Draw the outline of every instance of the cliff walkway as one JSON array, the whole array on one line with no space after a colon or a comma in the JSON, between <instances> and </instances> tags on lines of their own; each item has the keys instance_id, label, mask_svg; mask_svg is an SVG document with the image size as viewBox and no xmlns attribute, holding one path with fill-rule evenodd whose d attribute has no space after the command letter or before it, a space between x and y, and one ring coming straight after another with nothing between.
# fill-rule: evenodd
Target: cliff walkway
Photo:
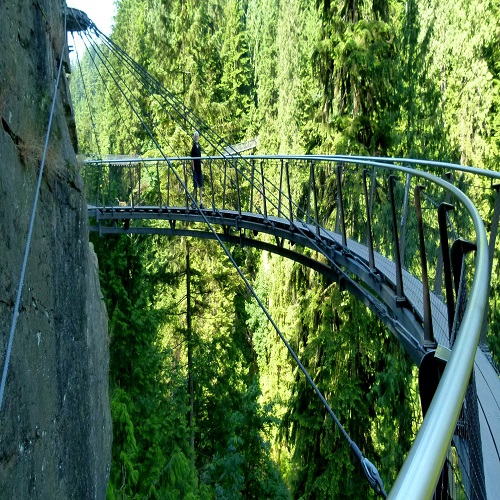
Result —
<instances>
[{"instance_id":1,"label":"cliff walkway","mask_svg":"<svg viewBox=\"0 0 500 500\"><path fill-rule=\"evenodd\" d=\"M91 60L121 94L157 153L153 159L140 156L101 157L98 137L95 133L96 157L85 161L83 171L91 230L102 234L158 234L168 236L188 236L217 240L251 291L252 287L232 258L230 249L239 244L280 254L320 272L362 301L398 339L419 369L419 383L424 419L416 439L388 497L393 498L500 498L500 381L489 355L486 340L489 287L500 209L499 174L463 166L412 159L339 156L241 156L210 127L86 19L79 30L77 16L71 26L86 40ZM140 107L144 95L176 125L176 132L189 145L192 131L200 131L204 181L202 206L192 192L191 158L175 155L166 138L155 136L156 121ZM349 442L374 489L384 495L376 470L353 443ZM286 344L286 337L268 317Z\"/></svg>"}]
</instances>

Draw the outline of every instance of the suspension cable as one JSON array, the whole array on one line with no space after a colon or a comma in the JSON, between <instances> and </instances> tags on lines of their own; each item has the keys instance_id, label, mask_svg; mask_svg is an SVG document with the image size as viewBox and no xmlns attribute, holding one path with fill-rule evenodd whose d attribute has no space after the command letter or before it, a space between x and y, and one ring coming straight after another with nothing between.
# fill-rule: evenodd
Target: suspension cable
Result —
<instances>
[{"instance_id":1,"label":"suspension cable","mask_svg":"<svg viewBox=\"0 0 500 500\"><path fill-rule=\"evenodd\" d=\"M93 43L90 38L89 41L94 53L113 80L118 89L120 86L110 70L110 67L118 77L132 97L134 95L132 89L127 84L124 79L115 68L109 58L101 48L99 44ZM103 77L97 65L94 57L90 51L89 52L90 56L110 96L119 114L119 109L106 85ZM142 114L148 118L152 122L154 121L141 104L138 97L134 96L134 99L140 109ZM166 142L171 151L174 152L174 148L170 144L167 139ZM130 102L123 92L122 93L130 107L132 107ZM144 86L141 81L137 82L144 88ZM133 77L137 77L134 73ZM148 90L155 90L151 88Z\"/></svg>"},{"instance_id":2,"label":"suspension cable","mask_svg":"<svg viewBox=\"0 0 500 500\"><path fill-rule=\"evenodd\" d=\"M155 90L162 95L167 94L171 99L181 101L175 96L170 96L170 93L150 74L139 64L134 60L108 37L98 30L96 26L92 24L92 28L96 34L104 43L110 51L114 51L116 55L120 58L129 69L138 81L138 73L140 75L144 86L151 91ZM285 217L296 230L309 241L314 249L324 255L331 265L335 265L334 261L316 239L312 238L306 233L302 227L289 218ZM180 120L176 120L172 115L157 98L154 92L151 92L155 99L160 105L180 126L184 128L184 126ZM197 117L203 124L205 132L209 131L217 136L217 144L221 145L224 141L207 126L202 120ZM234 167L247 181L251 182L244 171L236 167ZM269 192L265 199L271 202L273 207L277 208L276 201L269 200ZM304 211L293 202L293 200L288 200L297 208L305 215ZM260 183L254 179L253 184L259 190ZM116 79L107 67L108 72L118 86ZM239 155L239 159L246 163L249 161ZM171 106L180 117L181 113L175 107ZM213 148L220 153L216 145L210 143ZM124 96L130 106L130 99L123 93ZM264 189L261 185L259 193L264 194ZM277 188L269 179L265 179L274 187ZM289 199L286 194L282 193L285 199ZM143 113L147 116L147 114L139 104ZM114 67L110 64L114 71L116 71ZM172 166L167 162L171 170ZM191 112L190 115L197 116ZM233 182L231 178L229 182ZM184 110L184 103L182 105Z\"/></svg>"},{"instance_id":3,"label":"suspension cable","mask_svg":"<svg viewBox=\"0 0 500 500\"><path fill-rule=\"evenodd\" d=\"M77 66L78 66L80 78L81 78L84 91L85 98L87 101L92 129L98 152L98 158L102 159L102 156L99 143L97 131L89 98L85 81L83 75L79 56L77 51L75 50L76 54ZM85 44L85 42L83 39L80 32L80 37ZM74 40L74 36L72 32L73 42Z\"/></svg>"},{"instance_id":4,"label":"suspension cable","mask_svg":"<svg viewBox=\"0 0 500 500\"><path fill-rule=\"evenodd\" d=\"M103 66L108 72L112 76L110 71L100 54L104 55L97 44L93 43L91 39L87 35L87 41L89 41L89 46L82 36L82 40L98 74L111 101L119 117L121 122L125 122L119 107L106 83L106 82L96 61L95 56L97 56L101 62ZM114 80L115 85L121 90L119 84ZM132 108L131 104L129 102L129 107ZM127 86L127 90L131 91L130 90ZM101 153L99 150L99 156ZM142 108L140 109L144 112Z\"/></svg>"},{"instance_id":5,"label":"suspension cable","mask_svg":"<svg viewBox=\"0 0 500 500\"><path fill-rule=\"evenodd\" d=\"M63 66L64 52L67 43L66 38L61 52L58 71L54 89L53 97L42 157L30 222L20 275L10 331L1 380L0 385L0 410L2 406L5 387L8 370L19 311L21 295L30 247L41 184L42 177L44 169L47 150L56 101L62 67ZM66 33L66 14L65 12L64 25L64 33Z\"/></svg>"}]
</instances>

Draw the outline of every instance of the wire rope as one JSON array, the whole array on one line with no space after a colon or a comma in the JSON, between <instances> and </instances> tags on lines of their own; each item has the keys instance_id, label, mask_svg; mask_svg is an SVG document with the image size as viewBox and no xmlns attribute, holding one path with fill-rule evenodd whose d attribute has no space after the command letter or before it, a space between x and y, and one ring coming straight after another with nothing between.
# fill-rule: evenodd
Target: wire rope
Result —
<instances>
[{"instance_id":1,"label":"wire rope","mask_svg":"<svg viewBox=\"0 0 500 500\"><path fill-rule=\"evenodd\" d=\"M102 159L102 156L95 123L91 106L87 90L87 87L83 75L79 56L76 50L76 56L77 64L84 91L85 98L87 101L92 129L98 152L98 158ZM83 38L80 32L80 37L85 44ZM74 36L72 32L73 41L74 40Z\"/></svg>"},{"instance_id":2,"label":"wire rope","mask_svg":"<svg viewBox=\"0 0 500 500\"><path fill-rule=\"evenodd\" d=\"M118 53L128 66L134 68L136 72L143 76L144 80L153 86L148 87L149 91L154 89L168 94L168 91L156 80L140 65L135 61L119 47L93 25L92 29L104 42L110 50L114 50ZM285 217L291 225L309 241L315 250L323 254L332 265L335 265L334 261L328 254L328 250L324 248L313 238L306 233L302 227L289 218ZM303 210L299 207L282 192L282 196L291 203L295 205L303 214L307 216ZM260 193L264 198L264 188L258 181L256 184L254 178L253 185L257 184L257 190L260 184ZM247 181L252 182L246 175L245 171L235 168ZM279 199L272 202L273 208L278 209L279 203ZM268 178L264 179L276 189L278 189ZM240 154L237 158L248 163ZM219 144L225 141L217 136ZM210 130L208 126L204 125L203 127L206 131ZM124 95L125 99L130 102L127 96ZM169 168L174 168L168 162ZM181 116L181 113L177 111L177 115ZM270 201L267 195L266 200ZM181 122L176 122L179 124L183 125ZM182 108L185 109L184 103ZM175 99L180 102L178 98ZM115 81L117 80L112 76ZM211 144L213 148L215 146ZM276 198L276 195L272 195ZM190 112L190 114L195 114Z\"/></svg>"},{"instance_id":3,"label":"wire rope","mask_svg":"<svg viewBox=\"0 0 500 500\"><path fill-rule=\"evenodd\" d=\"M92 61L96 70L113 105L118 115L121 122L126 123L123 117L119 107L108 86L105 79L102 74L98 64L96 64L95 56L97 56L102 64L102 65L108 72L111 76L111 73L109 69L106 65L103 59L104 55L102 51L100 49L98 44L92 43L91 38L87 36L87 40L89 44L82 38L90 58ZM120 88L118 84L115 79L115 85ZM112 203L117 200L111 200L111 196L110 200ZM141 155L138 156L142 159ZM100 54L103 54L102 58ZM131 108L130 104L128 108ZM142 112L144 110L141 108Z\"/></svg>"},{"instance_id":4,"label":"wire rope","mask_svg":"<svg viewBox=\"0 0 500 500\"><path fill-rule=\"evenodd\" d=\"M291 346L252 286L228 249L210 222L205 214L200 208L175 168L166 156L156 138L149 127L144 121L141 115L123 89L119 84L115 75L111 73L110 67L115 70L111 64L109 67L105 65L106 69L144 129L156 146L179 183L187 194L193 204L198 210L206 225L237 272L248 290L260 307L299 368L314 391L354 452L361 465L369 483L376 493L386 498L386 494L383 487L383 483L375 466L367 459L362 454L356 443L352 440L318 387L315 383ZM125 84L128 91L133 95L129 87ZM141 107L139 103L139 108L143 111Z\"/></svg>"}]
</instances>

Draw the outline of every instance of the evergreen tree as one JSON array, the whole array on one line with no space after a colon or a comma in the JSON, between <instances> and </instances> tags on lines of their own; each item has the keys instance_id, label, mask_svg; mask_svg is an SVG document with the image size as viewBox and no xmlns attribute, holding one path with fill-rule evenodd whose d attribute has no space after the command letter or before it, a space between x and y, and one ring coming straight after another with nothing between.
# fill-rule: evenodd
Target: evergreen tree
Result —
<instances>
[{"instance_id":1,"label":"evergreen tree","mask_svg":"<svg viewBox=\"0 0 500 500\"><path fill-rule=\"evenodd\" d=\"M315 6L305 0L200 0L120 0L112 39L231 143L259 135L259 150L271 153L346 153L393 154L458 161L496 168L499 147L498 6L480 2L358 0L318 1ZM371 494L354 458L259 308L253 303L216 243L190 241L190 276L186 277L185 241L162 238L108 237L94 240L101 264L101 281L110 318L111 386L114 442L109 497L222 498L350 497L365 498ZM365 308L342 290L302 266L268 254L233 248L238 261L255 279L257 291L355 441L378 466L388 490L409 447L419 416L413 367L396 342ZM107 72L106 65L120 68L117 60L103 48L101 53L87 53L81 61L82 79L71 78L81 151L86 154L155 154L152 143ZM191 132L162 109L154 95L144 95L134 79L124 75L122 83L131 89L137 104L149 118L160 144L173 156L188 154ZM333 223L338 185L334 171L328 167L317 174L320 220ZM364 229L359 177L343 181L351 194L346 201L346 221L354 238L362 238ZM307 205L308 171L294 172L292 191L302 207ZM497 357L500 351L497 308L491 308L489 339ZM192 326L186 329L186 278L191 286ZM145 200L158 189L156 173L142 187ZM386 186L374 186L374 203L386 200ZM492 197L480 205L486 221L491 219ZM379 231L378 218L387 232L386 212L374 216L374 231ZM479 201L481 187L460 185ZM500 284L492 280L492 304L496 304ZM134 187L116 171L112 182ZM391 236L381 232L379 240L390 248ZM265 174L277 181L280 172L274 169ZM407 255L412 253L413 242L407 241ZM190 400L190 376L194 405Z\"/></svg>"},{"instance_id":2,"label":"evergreen tree","mask_svg":"<svg viewBox=\"0 0 500 500\"><path fill-rule=\"evenodd\" d=\"M398 108L395 98L399 66L396 45L394 26L390 24L390 4L386 1L369 2L358 1L354 2L346 1L335 2L325 1L319 3L323 23L321 40L317 48L314 60L323 89L324 117L332 135L332 150L337 153L385 155L392 143L391 128L398 115Z\"/></svg>"}]
</instances>

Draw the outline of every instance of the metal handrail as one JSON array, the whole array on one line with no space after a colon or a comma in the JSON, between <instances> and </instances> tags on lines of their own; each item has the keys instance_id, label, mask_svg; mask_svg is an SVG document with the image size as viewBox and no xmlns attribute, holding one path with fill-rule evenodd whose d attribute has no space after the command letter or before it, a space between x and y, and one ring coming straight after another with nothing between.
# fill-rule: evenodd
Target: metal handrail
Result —
<instances>
[{"instance_id":1,"label":"metal handrail","mask_svg":"<svg viewBox=\"0 0 500 500\"><path fill-rule=\"evenodd\" d=\"M410 173L436 183L449 191L464 204L471 215L476 233L476 243L475 272L468 304L449 360L421 427L407 457L389 494L390 499L418 500L432 497L443 466L458 418L472 370L488 296L489 277L488 272L488 246L484 224L476 208L468 197L461 191L450 183L430 174L402 167L392 167L398 170Z\"/></svg>"},{"instance_id":2,"label":"metal handrail","mask_svg":"<svg viewBox=\"0 0 500 500\"><path fill-rule=\"evenodd\" d=\"M350 163L369 164L371 166L381 166L385 164L387 168L396 168L395 163L400 163L408 165L419 165L428 166L457 171L485 177L500 180L500 172L468 166L436 161L420 159L378 157L334 155L235 155L216 155L202 157L203 160L229 160L234 158L248 161L252 160L285 160L340 161ZM132 156L124 156L111 158L84 160L83 164L121 164L191 160L191 156L180 156L164 158L160 157L147 158ZM419 170L412 170L412 174L416 172L422 172Z\"/></svg>"},{"instance_id":3,"label":"metal handrail","mask_svg":"<svg viewBox=\"0 0 500 500\"><path fill-rule=\"evenodd\" d=\"M432 174L412 168L394 164L399 163L428 165L448 169L453 169L497 179L500 179L500 173L445 163L406 159L397 159L315 155L254 155L236 158L247 160L297 160L342 162L394 171L421 178L438 185L449 192L462 203L471 216L476 234L475 272L468 304L451 355L433 399L410 451L389 494L389 499L412 499L431 498L439 478L460 412L472 370L488 298L489 279L488 246L484 225L478 211L470 199L460 190L450 183ZM86 162L90 164L103 163L122 164L155 162L187 160L191 157L176 157L175 159L153 158L94 160ZM232 156L206 156L203 160L232 160Z\"/></svg>"}]
</instances>

